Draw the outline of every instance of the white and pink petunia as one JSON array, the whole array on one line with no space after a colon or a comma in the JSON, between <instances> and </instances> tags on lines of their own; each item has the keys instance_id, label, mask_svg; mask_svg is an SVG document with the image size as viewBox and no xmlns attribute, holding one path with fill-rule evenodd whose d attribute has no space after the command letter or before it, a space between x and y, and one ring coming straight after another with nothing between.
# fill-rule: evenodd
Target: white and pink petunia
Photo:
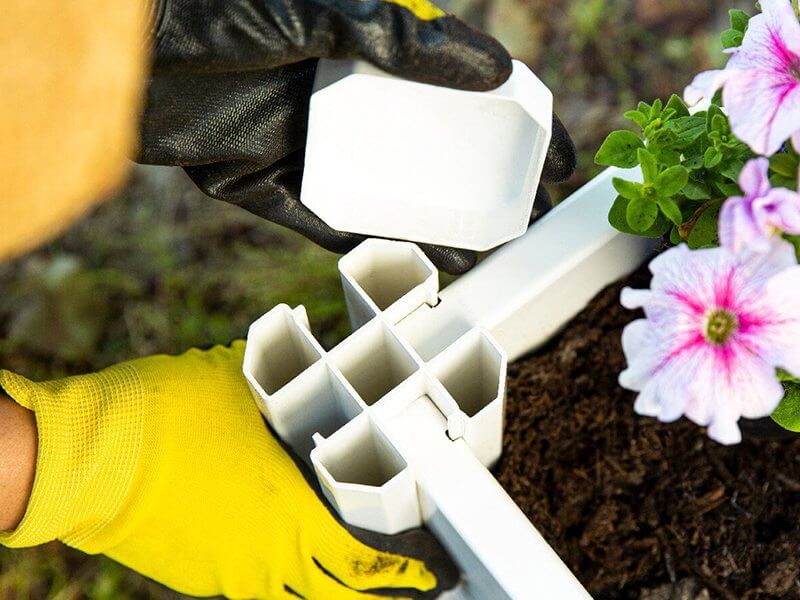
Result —
<instances>
[{"instance_id":1,"label":"white and pink petunia","mask_svg":"<svg viewBox=\"0 0 800 600\"><path fill-rule=\"evenodd\" d=\"M691 251L683 244L658 255L650 264L653 279L649 290L623 289L622 304L628 308L643 308L646 318L634 321L625 328L622 337L623 349L629 367L619 375L620 385L639 392L634 410L669 423L684 415L699 425L708 426L708 436L722 443L731 444L742 440L737 422L740 417L755 418L771 415L785 393L776 376L776 367L800 375L800 271L792 245L776 236L765 254L746 251L735 254L722 247Z\"/></svg>"},{"instance_id":2,"label":"white and pink petunia","mask_svg":"<svg viewBox=\"0 0 800 600\"><path fill-rule=\"evenodd\" d=\"M735 252L745 248L758 252L767 252L771 244L771 237L781 233L800 234L800 194L784 188L772 188L768 179L769 161L764 158L749 160L743 168L739 177L739 184L745 195L732 197L725 201L719 215L719 235L721 245Z\"/></svg>"},{"instance_id":3,"label":"white and pink petunia","mask_svg":"<svg viewBox=\"0 0 800 600\"><path fill-rule=\"evenodd\" d=\"M795 147L800 148L800 23L788 0L761 0L762 13L751 18L741 47L730 50L732 56L723 70L713 70L699 74L686 89L684 95L688 104L695 104L704 98L710 100L719 87L723 87L723 103L729 116L732 132L759 154L770 155L778 151L784 142L791 137Z\"/></svg>"}]
</instances>

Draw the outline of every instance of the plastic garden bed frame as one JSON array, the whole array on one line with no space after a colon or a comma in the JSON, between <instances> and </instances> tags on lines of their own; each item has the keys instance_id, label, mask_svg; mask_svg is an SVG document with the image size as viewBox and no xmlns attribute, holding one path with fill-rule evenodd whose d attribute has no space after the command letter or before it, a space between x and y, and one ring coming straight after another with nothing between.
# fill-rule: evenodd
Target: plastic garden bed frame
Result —
<instances>
[{"instance_id":1,"label":"plastic garden bed frame","mask_svg":"<svg viewBox=\"0 0 800 600\"><path fill-rule=\"evenodd\" d=\"M328 352L312 336L304 307L278 305L250 326L243 370L260 409L283 440L315 469L324 494L346 522L389 535L425 523L440 540L464 573L461 585L447 597L491 599L516 598L570 599L590 596L488 471L501 454L507 360L513 360L542 344L583 308L598 291L636 269L653 252L658 242L621 234L607 223L606 214L616 195L611 184L612 176L633 176L610 168L564 201L519 238L500 249L444 290L438 290L438 272L415 244L369 239L340 260L339 267L354 333Z\"/></svg>"}]
</instances>

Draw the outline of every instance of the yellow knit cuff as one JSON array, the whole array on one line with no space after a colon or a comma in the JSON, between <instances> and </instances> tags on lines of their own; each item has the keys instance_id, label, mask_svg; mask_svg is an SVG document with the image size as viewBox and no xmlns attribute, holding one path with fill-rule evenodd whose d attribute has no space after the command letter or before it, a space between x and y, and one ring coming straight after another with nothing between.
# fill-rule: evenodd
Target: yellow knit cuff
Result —
<instances>
[{"instance_id":1,"label":"yellow knit cuff","mask_svg":"<svg viewBox=\"0 0 800 600\"><path fill-rule=\"evenodd\" d=\"M7 371L0 371L0 385L18 404L35 412L38 432L38 450L35 479L30 500L24 516L16 531L0 533L0 544L12 547L34 546L57 539L88 552L101 552L109 540L99 544L95 538L116 515L129 493L140 458L137 451L143 432L143 406L140 377L136 369L124 363L94 374L35 384L23 377Z\"/></svg>"}]
</instances>

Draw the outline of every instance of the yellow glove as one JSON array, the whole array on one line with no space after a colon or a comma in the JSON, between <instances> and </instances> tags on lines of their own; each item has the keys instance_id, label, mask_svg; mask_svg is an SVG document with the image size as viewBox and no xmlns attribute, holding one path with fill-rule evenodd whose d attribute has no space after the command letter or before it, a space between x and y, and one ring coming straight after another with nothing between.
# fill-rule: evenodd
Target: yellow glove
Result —
<instances>
[{"instance_id":1,"label":"yellow glove","mask_svg":"<svg viewBox=\"0 0 800 600\"><path fill-rule=\"evenodd\" d=\"M232 598L302 598L329 600L378 597L356 591L394 589L399 596L437 589L437 577L421 560L370 548L354 538L338 523L305 480L300 470L266 427L240 372L245 342L236 342L229 348L218 346L207 352L192 350L178 357L156 356L120 364L94 374L37 384L7 371L0 372L0 386L21 405L35 412L39 439L36 475L28 509L17 530L0 534L0 543L13 547L30 546L57 539L88 553L102 553L181 592L199 596L222 594ZM375 536L386 549L403 536ZM439 587L454 573L448 565L440 573ZM432 540L429 535L414 554L420 555ZM442 559L440 551L431 565ZM405 551L412 546L406 538Z\"/></svg>"}]
</instances>

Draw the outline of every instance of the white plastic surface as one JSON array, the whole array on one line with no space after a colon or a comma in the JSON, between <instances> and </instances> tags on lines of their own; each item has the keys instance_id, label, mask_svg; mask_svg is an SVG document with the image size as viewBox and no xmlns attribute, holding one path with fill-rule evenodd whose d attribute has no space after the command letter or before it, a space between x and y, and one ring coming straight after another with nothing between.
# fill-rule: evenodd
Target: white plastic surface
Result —
<instances>
[{"instance_id":1,"label":"white plastic surface","mask_svg":"<svg viewBox=\"0 0 800 600\"><path fill-rule=\"evenodd\" d=\"M484 92L461 91L392 77L365 62L320 60L310 107L301 201L334 229L373 236L486 251L523 234L527 227L552 128L552 93L522 62L513 61L513 72L508 81L495 90Z\"/></svg>"},{"instance_id":2,"label":"white plastic surface","mask_svg":"<svg viewBox=\"0 0 800 600\"><path fill-rule=\"evenodd\" d=\"M524 236L500 250L439 294L436 270L414 244L369 239L340 261L343 284L355 332L328 353L320 347L309 331L304 309L278 306L251 326L244 362L245 376L262 411L284 440L314 467L324 493L346 522L384 533L394 533L424 523L436 534L463 571L463 585L450 595L454 598L586 599L588 594L487 470L501 455L507 355L517 357L545 341L585 305L596 292L635 269L653 252L656 243L618 233L607 224L606 214L615 196L610 178L621 173L612 168L559 205Z\"/></svg>"},{"instance_id":3,"label":"white plastic surface","mask_svg":"<svg viewBox=\"0 0 800 600\"><path fill-rule=\"evenodd\" d=\"M640 171L609 168L567 198L531 227L525 235L497 250L466 275L458 279L439 294L440 301L435 309L420 308L400 325L400 329L416 346L422 357L432 356L472 327L480 326L489 330L512 361L543 344L575 315L603 288L633 271L655 252L661 242L620 233L609 225L606 214L617 195L611 183L614 176L634 180L641 177Z\"/></svg>"}]
</instances>

